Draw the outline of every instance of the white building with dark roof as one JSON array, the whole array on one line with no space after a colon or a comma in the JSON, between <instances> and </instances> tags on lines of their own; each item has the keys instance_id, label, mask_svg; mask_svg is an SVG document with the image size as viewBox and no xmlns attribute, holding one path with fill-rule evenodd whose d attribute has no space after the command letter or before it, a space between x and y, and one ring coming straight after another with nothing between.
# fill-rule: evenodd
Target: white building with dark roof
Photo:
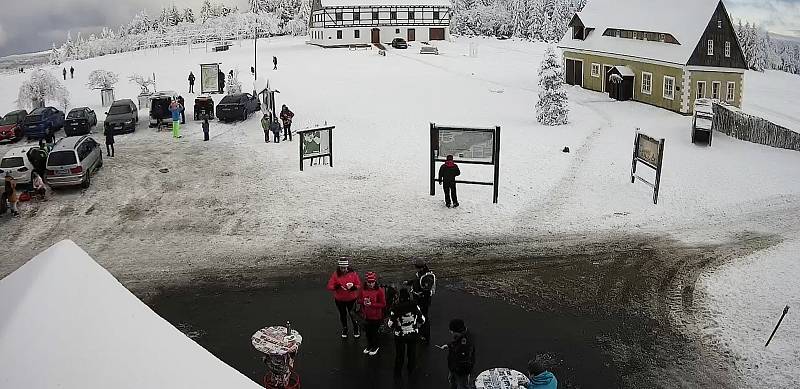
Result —
<instances>
[{"instance_id":1,"label":"white building with dark roof","mask_svg":"<svg viewBox=\"0 0 800 389\"><path fill-rule=\"evenodd\" d=\"M310 43L328 47L355 45L368 45L374 43L389 43L395 38L402 38L408 41L450 40L450 20L452 8L450 0L313 0L309 26Z\"/></svg>"}]
</instances>

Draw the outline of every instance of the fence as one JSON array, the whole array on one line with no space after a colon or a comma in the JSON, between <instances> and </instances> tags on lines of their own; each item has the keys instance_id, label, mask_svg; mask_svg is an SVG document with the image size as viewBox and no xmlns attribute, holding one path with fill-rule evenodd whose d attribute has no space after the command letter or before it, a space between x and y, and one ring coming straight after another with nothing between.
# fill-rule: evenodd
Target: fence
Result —
<instances>
[{"instance_id":1,"label":"fence","mask_svg":"<svg viewBox=\"0 0 800 389\"><path fill-rule=\"evenodd\" d=\"M714 130L721 132L729 136L742 140L778 148L800 151L800 133L796 132L773 123L765 119L747 114L736 108L722 103L714 102L713 106L714 116L713 126Z\"/></svg>"}]
</instances>

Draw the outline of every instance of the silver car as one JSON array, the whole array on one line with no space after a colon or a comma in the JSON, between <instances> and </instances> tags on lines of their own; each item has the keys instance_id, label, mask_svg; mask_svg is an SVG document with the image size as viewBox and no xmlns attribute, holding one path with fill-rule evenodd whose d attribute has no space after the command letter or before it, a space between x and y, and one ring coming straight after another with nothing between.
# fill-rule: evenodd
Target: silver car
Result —
<instances>
[{"instance_id":1,"label":"silver car","mask_svg":"<svg viewBox=\"0 0 800 389\"><path fill-rule=\"evenodd\" d=\"M48 157L46 167L47 171L46 180L51 187L59 187L79 185L84 188L88 188L91 181L91 175L103 165L102 152L99 143L89 136L63 138L55 144Z\"/></svg>"}]
</instances>

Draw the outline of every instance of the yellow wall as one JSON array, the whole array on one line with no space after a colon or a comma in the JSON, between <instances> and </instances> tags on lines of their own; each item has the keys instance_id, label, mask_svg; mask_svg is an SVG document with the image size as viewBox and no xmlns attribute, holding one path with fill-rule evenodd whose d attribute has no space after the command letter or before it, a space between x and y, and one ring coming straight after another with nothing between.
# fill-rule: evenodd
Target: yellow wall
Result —
<instances>
[{"instance_id":1,"label":"yellow wall","mask_svg":"<svg viewBox=\"0 0 800 389\"><path fill-rule=\"evenodd\" d=\"M716 81L721 82L720 95L720 100L724 101L737 107L741 107L743 91L743 74L737 73L709 72L690 71L690 75L691 85L690 106L692 106L697 95L697 81L706 81L706 89L705 98L712 98L712 82ZM726 93L727 82L731 81L735 83L734 97L734 101L728 101Z\"/></svg>"}]
</instances>

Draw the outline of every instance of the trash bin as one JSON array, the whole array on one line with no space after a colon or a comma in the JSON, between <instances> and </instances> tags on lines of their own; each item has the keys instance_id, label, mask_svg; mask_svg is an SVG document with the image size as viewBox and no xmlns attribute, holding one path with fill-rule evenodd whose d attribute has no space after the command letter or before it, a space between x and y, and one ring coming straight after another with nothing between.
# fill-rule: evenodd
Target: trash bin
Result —
<instances>
[{"instance_id":1,"label":"trash bin","mask_svg":"<svg viewBox=\"0 0 800 389\"><path fill-rule=\"evenodd\" d=\"M106 107L111 106L114 100L114 90L112 89L102 89L101 92L101 102L103 107Z\"/></svg>"}]
</instances>

